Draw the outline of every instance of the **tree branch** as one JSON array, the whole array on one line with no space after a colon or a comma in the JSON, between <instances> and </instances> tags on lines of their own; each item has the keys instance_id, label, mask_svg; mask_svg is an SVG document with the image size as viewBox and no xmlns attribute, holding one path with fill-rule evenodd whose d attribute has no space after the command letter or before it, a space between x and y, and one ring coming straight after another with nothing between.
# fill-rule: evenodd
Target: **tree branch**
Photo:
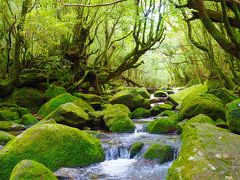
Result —
<instances>
[{"instance_id":1,"label":"tree branch","mask_svg":"<svg viewBox=\"0 0 240 180\"><path fill-rule=\"evenodd\" d=\"M121 2L128 1L126 0L119 0L112 2L100 4L91 5L81 4L69 4L65 3L61 0L59 0L60 3L65 6L69 6L84 7L100 7L113 5Z\"/></svg>"}]
</instances>

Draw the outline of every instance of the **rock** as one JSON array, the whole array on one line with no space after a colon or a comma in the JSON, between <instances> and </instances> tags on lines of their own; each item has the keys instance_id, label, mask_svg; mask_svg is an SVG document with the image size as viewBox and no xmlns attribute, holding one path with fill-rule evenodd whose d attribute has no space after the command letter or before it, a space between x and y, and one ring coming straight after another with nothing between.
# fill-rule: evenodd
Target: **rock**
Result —
<instances>
[{"instance_id":1,"label":"rock","mask_svg":"<svg viewBox=\"0 0 240 180\"><path fill-rule=\"evenodd\" d=\"M176 132L178 129L177 125L176 118L175 116L170 116L166 118L159 118L151 122L147 125L147 130L149 133L156 134L163 134Z\"/></svg>"},{"instance_id":2,"label":"rock","mask_svg":"<svg viewBox=\"0 0 240 180\"><path fill-rule=\"evenodd\" d=\"M0 121L11 121L18 120L20 118L18 114L19 113L13 112L7 109L2 109L4 110L0 110Z\"/></svg>"},{"instance_id":3,"label":"rock","mask_svg":"<svg viewBox=\"0 0 240 180\"><path fill-rule=\"evenodd\" d=\"M221 99L224 104L226 104L235 100L238 99L238 96L236 95L232 92L224 88L219 88L217 89L216 89L209 91L209 93L214 95L220 99Z\"/></svg>"},{"instance_id":4,"label":"rock","mask_svg":"<svg viewBox=\"0 0 240 180\"><path fill-rule=\"evenodd\" d=\"M154 97L167 97L169 95L165 92L160 90L158 92L157 90L154 94Z\"/></svg>"},{"instance_id":5,"label":"rock","mask_svg":"<svg viewBox=\"0 0 240 180\"><path fill-rule=\"evenodd\" d=\"M57 179L51 171L46 167L42 164L32 160L23 160L17 164L14 168L11 174L10 179L11 180L18 180L23 179L21 180L34 179L53 180L57 180Z\"/></svg>"},{"instance_id":6,"label":"rock","mask_svg":"<svg viewBox=\"0 0 240 180\"><path fill-rule=\"evenodd\" d=\"M220 118L224 119L225 117L225 113L224 106L221 100L215 96L211 94L205 94L195 95L191 94L191 95L186 96L182 102L182 104L179 113L179 120L189 119L199 114L204 114L212 118L212 119L216 119Z\"/></svg>"},{"instance_id":7,"label":"rock","mask_svg":"<svg viewBox=\"0 0 240 180\"><path fill-rule=\"evenodd\" d=\"M151 114L150 110L143 108L138 108L134 110L131 114L132 118L135 119L146 118L151 116Z\"/></svg>"},{"instance_id":8,"label":"rock","mask_svg":"<svg viewBox=\"0 0 240 180\"><path fill-rule=\"evenodd\" d=\"M140 142L136 142L132 144L130 150L130 158L134 158L136 155L140 153L144 145L144 143Z\"/></svg>"},{"instance_id":9,"label":"rock","mask_svg":"<svg viewBox=\"0 0 240 180\"><path fill-rule=\"evenodd\" d=\"M87 166L104 160L104 153L100 141L92 136L78 129L69 127L64 125L56 124L40 124L32 127L28 129L24 132L16 137L7 144L0 152L0 177L4 180L9 178L11 172L15 165L21 161L26 159L30 159L38 162L43 164L52 171L54 171L61 167L66 167Z\"/></svg>"},{"instance_id":10,"label":"rock","mask_svg":"<svg viewBox=\"0 0 240 180\"><path fill-rule=\"evenodd\" d=\"M173 160L174 156L174 151L172 147L168 145L154 144L150 146L144 154L145 155L143 155L145 159L151 160L155 160L160 163L162 164L169 161Z\"/></svg>"},{"instance_id":11,"label":"rock","mask_svg":"<svg viewBox=\"0 0 240 180\"><path fill-rule=\"evenodd\" d=\"M168 96L171 98L171 99L179 104L181 104L183 99L188 95L192 94L195 95L205 93L209 92L208 91L208 87L207 85L199 84L200 85L195 85L188 88L186 88L180 91L175 94L172 94Z\"/></svg>"},{"instance_id":12,"label":"rock","mask_svg":"<svg viewBox=\"0 0 240 180\"><path fill-rule=\"evenodd\" d=\"M115 132L133 132L135 127L134 123L132 121L129 117L130 112L128 108L124 105L120 104L114 104L116 105L111 105L107 107L104 111L104 115L103 118L106 125L108 127L110 131Z\"/></svg>"},{"instance_id":13,"label":"rock","mask_svg":"<svg viewBox=\"0 0 240 180\"><path fill-rule=\"evenodd\" d=\"M240 169L240 150L240 136L231 133L224 129L211 125L207 123L195 123L188 126L184 126L181 140L182 144L178 157L168 171L168 180L185 179L217 179L239 179Z\"/></svg>"},{"instance_id":14,"label":"rock","mask_svg":"<svg viewBox=\"0 0 240 180\"><path fill-rule=\"evenodd\" d=\"M238 99L232 102L227 104L226 107L226 114L227 124L229 128L232 132L239 133L240 133L240 99Z\"/></svg>"},{"instance_id":15,"label":"rock","mask_svg":"<svg viewBox=\"0 0 240 180\"><path fill-rule=\"evenodd\" d=\"M166 90L166 91L168 95L176 93L173 91L175 90L169 89L171 90Z\"/></svg>"},{"instance_id":16,"label":"rock","mask_svg":"<svg viewBox=\"0 0 240 180\"><path fill-rule=\"evenodd\" d=\"M38 112L38 114L39 114L45 117L55 110L61 105L66 103L70 103L71 102L80 107L86 112L91 112L95 110L86 102L81 99L71 95L72 94L66 93L63 94L59 95L47 102L42 106Z\"/></svg>"},{"instance_id":17,"label":"rock","mask_svg":"<svg viewBox=\"0 0 240 180\"><path fill-rule=\"evenodd\" d=\"M25 125L33 125L37 123L38 123L38 121L36 117L30 113L23 115L21 119L21 123Z\"/></svg>"},{"instance_id":18,"label":"rock","mask_svg":"<svg viewBox=\"0 0 240 180\"><path fill-rule=\"evenodd\" d=\"M117 93L111 97L110 102L112 104L122 104L126 106L132 111L136 109L142 107L140 108L150 109L151 107L149 101L142 97L136 90L132 89L128 90L123 90Z\"/></svg>"},{"instance_id":19,"label":"rock","mask_svg":"<svg viewBox=\"0 0 240 180\"><path fill-rule=\"evenodd\" d=\"M20 124L9 121L0 121L0 130L5 131L18 131L25 130L26 128L25 126Z\"/></svg>"},{"instance_id":20,"label":"rock","mask_svg":"<svg viewBox=\"0 0 240 180\"><path fill-rule=\"evenodd\" d=\"M159 116L169 116L176 115L176 112L175 112L171 110L166 110L162 112Z\"/></svg>"},{"instance_id":21,"label":"rock","mask_svg":"<svg viewBox=\"0 0 240 180\"><path fill-rule=\"evenodd\" d=\"M139 88L136 88L137 92L144 98L146 99L150 99L150 95L151 96L147 89L143 87Z\"/></svg>"},{"instance_id":22,"label":"rock","mask_svg":"<svg viewBox=\"0 0 240 180\"><path fill-rule=\"evenodd\" d=\"M151 115L154 116L158 115L166 110L172 110L173 108L173 106L169 104L158 104L160 105L156 105L150 109Z\"/></svg>"},{"instance_id":23,"label":"rock","mask_svg":"<svg viewBox=\"0 0 240 180\"><path fill-rule=\"evenodd\" d=\"M0 131L0 145L4 145L7 144L10 140L14 138L14 136L6 132L2 131Z\"/></svg>"},{"instance_id":24,"label":"rock","mask_svg":"<svg viewBox=\"0 0 240 180\"><path fill-rule=\"evenodd\" d=\"M225 121L221 119L217 119L215 122L216 126L219 127L223 128L228 129L228 125L227 125L226 121Z\"/></svg>"},{"instance_id":25,"label":"rock","mask_svg":"<svg viewBox=\"0 0 240 180\"><path fill-rule=\"evenodd\" d=\"M96 102L103 102L103 101L102 97L94 94L85 94L78 92L80 93L74 93L73 95L77 97L78 98L82 99L87 102L89 103Z\"/></svg>"},{"instance_id":26,"label":"rock","mask_svg":"<svg viewBox=\"0 0 240 180\"><path fill-rule=\"evenodd\" d=\"M59 107L45 118L42 121L53 119L55 120L55 122L63 124L74 127L82 128L87 125L88 120L89 122L89 117L87 113L80 107L76 105L73 103L66 103L59 106Z\"/></svg>"},{"instance_id":27,"label":"rock","mask_svg":"<svg viewBox=\"0 0 240 180\"><path fill-rule=\"evenodd\" d=\"M2 98L9 95L13 92L14 88L14 86L12 80L8 79L4 79L6 80L0 80L0 98Z\"/></svg>"},{"instance_id":28,"label":"rock","mask_svg":"<svg viewBox=\"0 0 240 180\"><path fill-rule=\"evenodd\" d=\"M45 90L44 97L48 100L49 100L61 94L66 93L67 93L66 89L64 87L53 85L55 84L51 84L46 91Z\"/></svg>"}]
</instances>

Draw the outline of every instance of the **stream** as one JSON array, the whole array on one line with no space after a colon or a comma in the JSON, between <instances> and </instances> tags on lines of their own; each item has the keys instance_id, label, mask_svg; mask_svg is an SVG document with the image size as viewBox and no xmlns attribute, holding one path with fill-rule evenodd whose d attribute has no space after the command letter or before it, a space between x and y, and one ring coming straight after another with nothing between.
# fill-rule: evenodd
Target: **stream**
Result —
<instances>
[{"instance_id":1,"label":"stream","mask_svg":"<svg viewBox=\"0 0 240 180\"><path fill-rule=\"evenodd\" d=\"M136 180L140 179L149 180L159 180L166 179L167 172L173 161L162 164L152 161L146 160L142 157L147 148L154 143L166 144L172 146L175 151L175 159L177 155L178 151L180 147L180 140L179 135L175 134L159 135L150 134L145 131L146 123L154 120L154 117L149 118L141 119L132 119L136 126L135 133L124 133L102 134L98 137L101 141L105 152L105 161L88 167L82 168L61 168L54 173L59 179L64 180L87 180L91 179L106 180L123 180L127 179ZM132 143L137 142L143 142L144 146L141 152L132 159L130 157L130 148Z\"/></svg>"}]
</instances>

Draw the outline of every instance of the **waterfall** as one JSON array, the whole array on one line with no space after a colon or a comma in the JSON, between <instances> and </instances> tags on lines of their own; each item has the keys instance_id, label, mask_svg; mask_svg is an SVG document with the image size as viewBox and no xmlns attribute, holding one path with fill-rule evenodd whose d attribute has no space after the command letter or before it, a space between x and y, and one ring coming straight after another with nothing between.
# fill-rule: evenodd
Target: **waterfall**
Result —
<instances>
[{"instance_id":1,"label":"waterfall","mask_svg":"<svg viewBox=\"0 0 240 180\"><path fill-rule=\"evenodd\" d=\"M105 149L105 159L108 160L124 159L130 159L130 153L129 151L130 147L120 146L117 146L113 147L107 147L103 148Z\"/></svg>"}]
</instances>

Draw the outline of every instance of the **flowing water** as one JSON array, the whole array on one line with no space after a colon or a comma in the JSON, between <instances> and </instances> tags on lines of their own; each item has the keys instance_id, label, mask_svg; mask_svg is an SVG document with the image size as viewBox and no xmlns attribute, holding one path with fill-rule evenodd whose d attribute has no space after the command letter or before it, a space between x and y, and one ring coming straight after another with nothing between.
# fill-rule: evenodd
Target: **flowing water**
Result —
<instances>
[{"instance_id":1,"label":"flowing water","mask_svg":"<svg viewBox=\"0 0 240 180\"><path fill-rule=\"evenodd\" d=\"M59 179L70 180L70 179L79 180L97 179L100 180L128 180L126 179L135 180L141 179L146 180L161 180L166 178L166 174L168 169L171 165L173 161L162 164L152 161L145 160L142 156L145 151L151 144L156 143L167 144L171 146L175 149L175 158L180 146L180 140L178 134L159 135L149 134L145 131L145 127L147 122L154 120L154 118L147 118L145 119L132 120L136 123L136 128L134 133L124 133L102 134L99 138L102 142L103 147L105 152L105 161L88 167L82 168L62 168L55 172ZM132 143L137 142L143 142L144 146L141 152L132 159L130 159L130 148Z\"/></svg>"}]
</instances>

